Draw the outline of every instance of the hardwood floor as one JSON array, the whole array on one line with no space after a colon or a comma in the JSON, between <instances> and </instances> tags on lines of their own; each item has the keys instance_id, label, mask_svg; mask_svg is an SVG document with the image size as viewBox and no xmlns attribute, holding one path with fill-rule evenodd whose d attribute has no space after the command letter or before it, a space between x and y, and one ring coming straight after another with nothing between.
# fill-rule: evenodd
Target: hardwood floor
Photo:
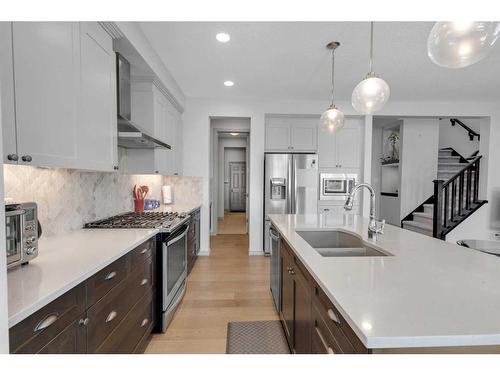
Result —
<instances>
[{"instance_id":1,"label":"hardwood floor","mask_svg":"<svg viewBox=\"0 0 500 375\"><path fill-rule=\"evenodd\" d=\"M269 258L258 256L248 257L248 235L219 235L211 238L211 255L207 257L199 257L188 279L186 294L170 326L165 334L154 335L145 353L197 354L202 353L225 353L227 324L229 321L278 320L269 288Z\"/></svg>"},{"instance_id":2,"label":"hardwood floor","mask_svg":"<svg viewBox=\"0 0 500 375\"><path fill-rule=\"evenodd\" d=\"M246 212L225 212L224 219L218 219L218 235L225 234L247 234L246 223Z\"/></svg>"}]
</instances>

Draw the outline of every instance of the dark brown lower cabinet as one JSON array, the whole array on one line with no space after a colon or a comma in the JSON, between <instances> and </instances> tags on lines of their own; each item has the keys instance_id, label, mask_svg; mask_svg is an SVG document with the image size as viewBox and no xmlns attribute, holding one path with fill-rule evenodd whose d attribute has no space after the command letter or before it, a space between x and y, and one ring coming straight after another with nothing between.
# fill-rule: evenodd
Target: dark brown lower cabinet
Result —
<instances>
[{"instance_id":1,"label":"dark brown lower cabinet","mask_svg":"<svg viewBox=\"0 0 500 375\"><path fill-rule=\"evenodd\" d=\"M281 243L281 306L279 314L286 337L292 353L303 354L315 353L320 354L344 354L367 353L371 352L363 344L327 296L297 257L289 245L282 238Z\"/></svg>"},{"instance_id":2,"label":"dark brown lower cabinet","mask_svg":"<svg viewBox=\"0 0 500 375\"><path fill-rule=\"evenodd\" d=\"M83 353L136 353L144 350L154 325L155 281L156 254L155 238L147 241L36 312L9 330L10 353L74 354Z\"/></svg>"}]
</instances>

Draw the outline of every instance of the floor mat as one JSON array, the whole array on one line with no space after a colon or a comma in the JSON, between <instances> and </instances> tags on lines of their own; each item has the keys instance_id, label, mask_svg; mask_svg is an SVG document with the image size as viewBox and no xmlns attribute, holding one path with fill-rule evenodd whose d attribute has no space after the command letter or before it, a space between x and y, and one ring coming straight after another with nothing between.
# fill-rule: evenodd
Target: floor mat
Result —
<instances>
[{"instance_id":1,"label":"floor mat","mask_svg":"<svg viewBox=\"0 0 500 375\"><path fill-rule=\"evenodd\" d=\"M226 354L290 354L287 342L279 319L272 321L252 321L228 322L226 349Z\"/></svg>"}]
</instances>

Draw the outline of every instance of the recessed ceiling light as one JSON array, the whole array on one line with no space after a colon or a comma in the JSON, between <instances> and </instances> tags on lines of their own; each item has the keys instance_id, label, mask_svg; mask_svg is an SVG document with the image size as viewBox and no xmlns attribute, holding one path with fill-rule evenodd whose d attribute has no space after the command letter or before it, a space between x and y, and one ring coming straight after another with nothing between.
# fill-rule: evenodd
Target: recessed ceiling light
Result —
<instances>
[{"instance_id":1,"label":"recessed ceiling light","mask_svg":"<svg viewBox=\"0 0 500 375\"><path fill-rule=\"evenodd\" d=\"M233 136L237 136L240 134L238 133L229 133Z\"/></svg>"},{"instance_id":2,"label":"recessed ceiling light","mask_svg":"<svg viewBox=\"0 0 500 375\"><path fill-rule=\"evenodd\" d=\"M224 81L224 85L228 87L230 87L234 86L234 82L232 81L227 80L229 81Z\"/></svg>"},{"instance_id":3,"label":"recessed ceiling light","mask_svg":"<svg viewBox=\"0 0 500 375\"><path fill-rule=\"evenodd\" d=\"M229 41L230 40L230 36L226 33L219 33L217 34L216 35L216 39L220 42L225 43Z\"/></svg>"}]
</instances>

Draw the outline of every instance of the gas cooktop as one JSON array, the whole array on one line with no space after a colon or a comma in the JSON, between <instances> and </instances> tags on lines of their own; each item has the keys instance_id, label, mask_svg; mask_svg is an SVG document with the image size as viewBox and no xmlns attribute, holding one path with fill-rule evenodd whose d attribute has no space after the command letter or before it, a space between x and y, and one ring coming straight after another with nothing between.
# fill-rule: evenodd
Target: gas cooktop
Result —
<instances>
[{"instance_id":1,"label":"gas cooktop","mask_svg":"<svg viewBox=\"0 0 500 375\"><path fill-rule=\"evenodd\" d=\"M134 228L151 229L162 229L165 231L171 231L183 223L188 220L189 216L185 213L169 212L128 212L100 220L99 220L85 224L85 228L120 229L130 229Z\"/></svg>"}]
</instances>

